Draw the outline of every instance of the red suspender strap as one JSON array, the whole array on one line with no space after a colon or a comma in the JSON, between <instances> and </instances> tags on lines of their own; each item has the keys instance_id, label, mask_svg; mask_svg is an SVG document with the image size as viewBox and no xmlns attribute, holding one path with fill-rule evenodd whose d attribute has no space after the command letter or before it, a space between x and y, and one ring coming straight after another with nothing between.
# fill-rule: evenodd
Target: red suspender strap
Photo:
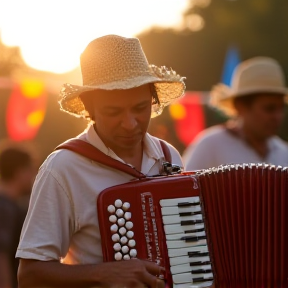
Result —
<instances>
[{"instance_id":1,"label":"red suspender strap","mask_svg":"<svg viewBox=\"0 0 288 288\"><path fill-rule=\"evenodd\" d=\"M114 159L100 151L99 149L89 143L79 139L73 138L61 144L55 148L55 150L66 149L70 150L92 160L110 167L117 169L133 176L140 179L146 177L144 174L130 166L115 159ZM171 155L170 150L166 143L159 139L165 158L165 160L171 163Z\"/></svg>"},{"instance_id":2,"label":"red suspender strap","mask_svg":"<svg viewBox=\"0 0 288 288\"><path fill-rule=\"evenodd\" d=\"M110 157L102 152L97 148L89 143L79 139L73 138L61 144L55 148L55 150L66 149L70 150L83 156L97 162L113 168L117 169L133 176L140 179L146 177L144 174L128 165Z\"/></svg>"}]
</instances>

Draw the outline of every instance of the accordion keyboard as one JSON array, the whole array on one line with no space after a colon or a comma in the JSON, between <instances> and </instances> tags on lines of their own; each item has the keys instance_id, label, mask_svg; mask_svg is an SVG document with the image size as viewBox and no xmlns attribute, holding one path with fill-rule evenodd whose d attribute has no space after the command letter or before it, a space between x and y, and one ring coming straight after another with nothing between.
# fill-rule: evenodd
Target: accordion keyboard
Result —
<instances>
[{"instance_id":1,"label":"accordion keyboard","mask_svg":"<svg viewBox=\"0 0 288 288\"><path fill-rule=\"evenodd\" d=\"M197 195L196 197L190 197L171 199L166 199L160 200L161 211L164 228L169 259L174 288L195 287L207 287L212 285L213 277L212 268L207 245L206 236L199 198Z\"/></svg>"}]
</instances>

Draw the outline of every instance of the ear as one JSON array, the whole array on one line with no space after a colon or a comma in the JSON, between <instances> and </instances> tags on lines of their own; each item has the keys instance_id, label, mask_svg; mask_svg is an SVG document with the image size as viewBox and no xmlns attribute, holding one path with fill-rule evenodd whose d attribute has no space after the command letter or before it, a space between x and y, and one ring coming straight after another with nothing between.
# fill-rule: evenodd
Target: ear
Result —
<instances>
[{"instance_id":1,"label":"ear","mask_svg":"<svg viewBox=\"0 0 288 288\"><path fill-rule=\"evenodd\" d=\"M238 99L234 99L233 104L234 107L236 111L238 116L243 116L247 113L250 108L250 104L249 106L246 102L239 100L238 102Z\"/></svg>"}]
</instances>

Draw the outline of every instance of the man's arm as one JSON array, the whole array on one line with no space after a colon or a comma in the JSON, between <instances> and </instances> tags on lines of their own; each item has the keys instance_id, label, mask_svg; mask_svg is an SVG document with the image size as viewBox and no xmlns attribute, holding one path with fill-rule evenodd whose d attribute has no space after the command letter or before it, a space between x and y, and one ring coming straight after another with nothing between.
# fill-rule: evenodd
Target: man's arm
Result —
<instances>
[{"instance_id":1,"label":"man's arm","mask_svg":"<svg viewBox=\"0 0 288 288\"><path fill-rule=\"evenodd\" d=\"M127 261L115 262L109 262L96 265L70 265L64 264L54 261L46 261L48 262L34 260L22 259L21 258L18 273L19 288L24 288L59 287L63 288L67 287L72 288L82 287L80 288L97 287L109 287L113 288L120 287L134 288L147 286L153 288L164 288L164 282L157 277L160 273L162 268L152 262L135 259Z\"/></svg>"},{"instance_id":2,"label":"man's arm","mask_svg":"<svg viewBox=\"0 0 288 288\"><path fill-rule=\"evenodd\" d=\"M3 288L12 288L12 282L11 284L12 278L12 276L11 265L10 265L8 256L4 253L0 252L0 287Z\"/></svg>"}]
</instances>

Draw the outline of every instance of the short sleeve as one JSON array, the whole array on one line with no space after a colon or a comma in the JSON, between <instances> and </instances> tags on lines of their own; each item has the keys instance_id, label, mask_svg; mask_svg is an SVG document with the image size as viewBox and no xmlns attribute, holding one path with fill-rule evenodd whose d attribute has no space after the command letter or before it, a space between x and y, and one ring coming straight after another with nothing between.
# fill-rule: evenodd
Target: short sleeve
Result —
<instances>
[{"instance_id":1,"label":"short sleeve","mask_svg":"<svg viewBox=\"0 0 288 288\"><path fill-rule=\"evenodd\" d=\"M74 207L73 202L64 184L65 180L53 170L47 170L41 168L37 176L33 187L28 212L22 230L16 257L20 258L40 260L45 261L54 260L58 260L66 255L68 251L70 241L75 229Z\"/></svg>"}]
</instances>

